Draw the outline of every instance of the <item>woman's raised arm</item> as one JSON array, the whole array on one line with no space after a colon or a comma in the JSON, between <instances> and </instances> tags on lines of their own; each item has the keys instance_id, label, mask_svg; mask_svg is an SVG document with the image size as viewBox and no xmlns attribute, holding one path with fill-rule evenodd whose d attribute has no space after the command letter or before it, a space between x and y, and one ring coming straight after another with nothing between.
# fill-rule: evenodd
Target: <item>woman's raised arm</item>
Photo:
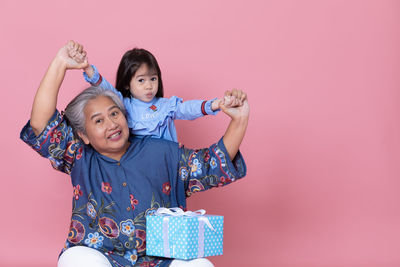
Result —
<instances>
[{"instance_id":1,"label":"woman's raised arm","mask_svg":"<svg viewBox=\"0 0 400 267\"><path fill-rule=\"evenodd\" d=\"M40 134L53 114L56 108L57 100L59 89L63 81L67 69L80 69L87 66L87 61L85 60L81 63L76 62L72 57L77 53L85 55L83 48L80 44L70 41L60 49L48 68L46 73L43 78L37 91L34 100L31 113L30 124L33 130L36 135Z\"/></svg>"},{"instance_id":2,"label":"woman's raised arm","mask_svg":"<svg viewBox=\"0 0 400 267\"><path fill-rule=\"evenodd\" d=\"M246 131L248 123L249 115L249 105L247 99L247 95L240 90L234 90L226 92L225 95L232 99L236 103L229 103L229 105L235 107L227 107L228 103L223 103L227 100L221 102L220 106L221 110L229 116L231 117L231 120L223 138L223 141L228 153L231 160L233 160L237 153Z\"/></svg>"}]
</instances>

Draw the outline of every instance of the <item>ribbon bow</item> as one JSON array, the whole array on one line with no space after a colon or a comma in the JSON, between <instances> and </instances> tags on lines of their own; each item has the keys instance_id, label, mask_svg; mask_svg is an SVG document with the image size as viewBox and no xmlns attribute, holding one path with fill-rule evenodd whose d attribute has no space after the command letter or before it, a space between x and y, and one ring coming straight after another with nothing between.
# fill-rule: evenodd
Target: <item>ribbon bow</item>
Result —
<instances>
[{"instance_id":1,"label":"ribbon bow","mask_svg":"<svg viewBox=\"0 0 400 267\"><path fill-rule=\"evenodd\" d=\"M180 208L179 207L167 208L161 207L156 210L155 215L169 215L174 217L185 216L195 217L199 217L198 219L199 221L203 221L211 230L216 231L207 218L203 216L207 212L203 209L202 209L195 211L184 211Z\"/></svg>"}]
</instances>

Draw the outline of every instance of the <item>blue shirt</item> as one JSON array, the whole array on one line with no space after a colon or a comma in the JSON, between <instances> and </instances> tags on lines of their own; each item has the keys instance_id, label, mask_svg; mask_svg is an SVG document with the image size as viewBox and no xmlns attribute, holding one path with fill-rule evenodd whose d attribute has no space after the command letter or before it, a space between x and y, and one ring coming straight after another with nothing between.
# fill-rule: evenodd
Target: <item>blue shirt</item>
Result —
<instances>
[{"instance_id":1,"label":"blue shirt","mask_svg":"<svg viewBox=\"0 0 400 267\"><path fill-rule=\"evenodd\" d=\"M130 144L126 152L119 161L106 157L77 139L71 128L60 114L56 111L41 134L36 137L28 121L20 135L21 139L41 155L49 159L54 169L70 174L73 188L73 207L70 228L64 249L77 245L91 247L103 253L114 267L129 266L152 263L152 266L169 266L171 259L145 256L146 244L146 215L153 213L158 207L186 207L186 199L193 193L228 184L246 175L246 165L240 153L231 161L222 140L208 148L197 150L186 149L171 141L146 137L142 138L130 137Z\"/></svg>"},{"instance_id":2,"label":"blue shirt","mask_svg":"<svg viewBox=\"0 0 400 267\"><path fill-rule=\"evenodd\" d=\"M96 67L93 64L94 74L90 79L85 72L84 75L85 80L94 86L98 86L104 89L110 90L116 93L120 98L122 100L127 111L127 116L128 126L133 134L139 136L145 136L149 135L156 138L160 138L177 142L177 134L174 122L175 119L192 120L203 116L207 114L214 115L218 112L211 109L212 101L216 99L208 101L198 100L191 100L183 102L181 98L174 96L170 98L154 98L149 102L144 102L138 99L131 97L123 97L121 93L117 90L105 79L100 75Z\"/></svg>"}]
</instances>

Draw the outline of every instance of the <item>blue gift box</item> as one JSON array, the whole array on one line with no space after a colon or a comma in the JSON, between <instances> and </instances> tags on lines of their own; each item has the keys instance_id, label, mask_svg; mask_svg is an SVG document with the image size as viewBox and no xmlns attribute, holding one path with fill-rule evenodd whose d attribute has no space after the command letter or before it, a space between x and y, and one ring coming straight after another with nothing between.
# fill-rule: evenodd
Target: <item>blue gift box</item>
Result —
<instances>
[{"instance_id":1,"label":"blue gift box","mask_svg":"<svg viewBox=\"0 0 400 267\"><path fill-rule=\"evenodd\" d=\"M197 258L220 255L223 255L223 216L211 215L200 215L195 212L184 212L178 208L172 208L172 210L180 210L179 215L174 212L167 214L161 214L157 211L155 214L146 216L146 255L188 260ZM160 208L166 210L165 208Z\"/></svg>"}]
</instances>

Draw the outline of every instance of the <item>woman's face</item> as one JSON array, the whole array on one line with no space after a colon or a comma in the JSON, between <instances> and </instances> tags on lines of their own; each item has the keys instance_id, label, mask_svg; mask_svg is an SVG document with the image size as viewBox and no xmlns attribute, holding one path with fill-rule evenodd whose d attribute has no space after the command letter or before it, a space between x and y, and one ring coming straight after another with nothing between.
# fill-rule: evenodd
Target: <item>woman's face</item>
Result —
<instances>
[{"instance_id":1,"label":"woman's face","mask_svg":"<svg viewBox=\"0 0 400 267\"><path fill-rule=\"evenodd\" d=\"M126 151L128 146L129 130L125 116L115 103L108 97L104 96L100 96L89 101L88 101L84 109L86 134L80 133L78 134L86 144L90 144L95 150L101 154L117 160L119 160Z\"/></svg>"}]
</instances>

